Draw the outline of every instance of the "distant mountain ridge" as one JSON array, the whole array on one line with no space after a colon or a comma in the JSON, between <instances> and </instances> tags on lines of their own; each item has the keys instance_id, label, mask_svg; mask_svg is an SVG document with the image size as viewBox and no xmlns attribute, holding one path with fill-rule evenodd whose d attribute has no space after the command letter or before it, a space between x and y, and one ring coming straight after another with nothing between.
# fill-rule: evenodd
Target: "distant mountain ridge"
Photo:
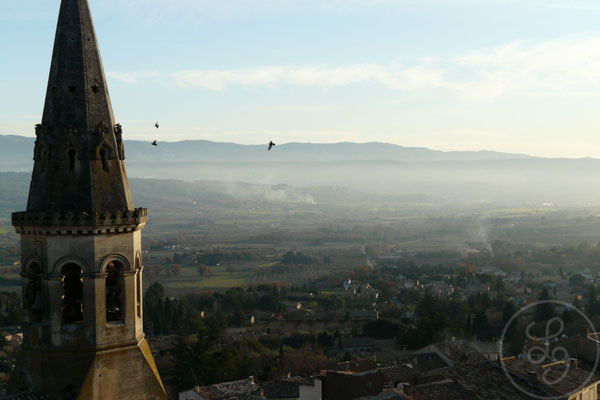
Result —
<instances>
[{"instance_id":1,"label":"distant mountain ridge","mask_svg":"<svg viewBox=\"0 0 600 400\"><path fill-rule=\"evenodd\" d=\"M307 192L279 188L280 183L295 188L326 187L325 193L339 187L370 196L390 196L395 199L412 199L474 204L489 202L511 204L545 204L600 205L600 159L587 158L575 159L538 158L525 155L490 152L443 152L420 148L410 148L382 143L286 144L267 152L267 145L244 145L203 141L163 142L154 148L149 142L127 141L125 150L127 171L132 183L132 190L137 183L140 193L150 193L146 197L147 203L158 209L161 203L152 199L152 191L171 194L192 191L199 201L236 202L248 199L282 200L310 204L312 195L319 204L326 197L313 189ZM34 138L14 136L0 136L0 171L32 171ZM4 181L7 189L5 200L14 200L17 179L9 174ZM19 177L23 182L19 198L25 199L29 172ZM160 180L162 189L154 188L152 182ZM345 198L350 196L345 192L337 197ZM169 179L180 183L168 183Z\"/></svg>"},{"instance_id":2,"label":"distant mountain ridge","mask_svg":"<svg viewBox=\"0 0 600 400\"><path fill-rule=\"evenodd\" d=\"M505 153L490 151L456 151L446 152L424 148L408 147L379 142L361 143L342 142L329 144L301 143L291 143L278 145L267 153L267 145L249 145L201 140L190 140L175 142L159 142L158 148L152 147L149 142L130 140L125 142L126 155L128 164L199 162L261 162L325 162L348 161L391 161L414 162L463 161L526 159L536 158L528 155ZM8 171L31 170L32 160L34 138L10 135L0 135L0 170Z\"/></svg>"}]
</instances>

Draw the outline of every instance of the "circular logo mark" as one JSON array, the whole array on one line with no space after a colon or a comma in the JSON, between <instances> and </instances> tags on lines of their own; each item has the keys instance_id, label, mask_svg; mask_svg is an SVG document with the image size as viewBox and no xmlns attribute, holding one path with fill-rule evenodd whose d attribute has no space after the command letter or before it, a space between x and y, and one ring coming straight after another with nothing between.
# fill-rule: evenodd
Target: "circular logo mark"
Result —
<instances>
[{"instance_id":1,"label":"circular logo mark","mask_svg":"<svg viewBox=\"0 0 600 400\"><path fill-rule=\"evenodd\" d=\"M532 398L544 400L551 400L567 399L589 385L599 364L600 358L600 342L595 341L596 354L588 354L594 361L594 367L586 374L577 374L577 385L574 389L572 384L567 386L560 384L566 380L574 381L568 376L573 370L579 368L574 363L567 348L563 346L559 340L565 336L565 323L560 317L555 317L548 320L545 327L545 336L541 337L532 334L532 330L537 324L532 321L525 329L525 338L533 344L527 347L526 354L519 355L518 360L513 359L519 366L515 365L507 359L504 344L509 333L515 334L515 329L519 329L516 322L520 316L537 307L547 305L564 307L574 311L584 320L591 332L595 332L595 328L591 320L579 309L571 304L555 300L541 300L523 307L510 318L504 327L499 344L499 350L503 371L513 386L526 395ZM568 393L564 393L565 387L569 388ZM549 395L548 391L560 394Z\"/></svg>"}]
</instances>

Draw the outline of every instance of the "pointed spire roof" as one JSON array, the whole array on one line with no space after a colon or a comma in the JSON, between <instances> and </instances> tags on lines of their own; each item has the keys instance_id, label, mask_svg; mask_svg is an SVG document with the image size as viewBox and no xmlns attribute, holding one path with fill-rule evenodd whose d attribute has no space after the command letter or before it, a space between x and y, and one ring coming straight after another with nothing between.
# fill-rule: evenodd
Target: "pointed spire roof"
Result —
<instances>
[{"instance_id":1,"label":"pointed spire roof","mask_svg":"<svg viewBox=\"0 0 600 400\"><path fill-rule=\"evenodd\" d=\"M88 0L62 0L58 22L42 121L36 128L37 137L34 158L35 162L28 203L28 211L55 213L81 212L100 213L133 210L133 205L123 162L124 153L120 126L115 123L98 44L89 6Z\"/></svg>"},{"instance_id":2,"label":"pointed spire roof","mask_svg":"<svg viewBox=\"0 0 600 400\"><path fill-rule=\"evenodd\" d=\"M87 0L63 0L61 4L44 110L43 123L49 126L60 124L74 124L91 131L102 121L109 126L113 125L114 119L96 35L89 7Z\"/></svg>"}]
</instances>

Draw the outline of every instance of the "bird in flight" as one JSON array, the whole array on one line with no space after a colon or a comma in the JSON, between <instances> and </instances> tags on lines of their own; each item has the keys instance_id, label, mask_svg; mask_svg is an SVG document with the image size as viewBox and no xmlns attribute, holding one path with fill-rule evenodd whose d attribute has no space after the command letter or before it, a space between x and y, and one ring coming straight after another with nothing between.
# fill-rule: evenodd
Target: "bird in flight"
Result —
<instances>
[{"instance_id":1,"label":"bird in flight","mask_svg":"<svg viewBox=\"0 0 600 400\"><path fill-rule=\"evenodd\" d=\"M157 123L156 121L154 125L156 129L158 129L160 125L159 125L158 121Z\"/></svg>"},{"instance_id":2,"label":"bird in flight","mask_svg":"<svg viewBox=\"0 0 600 400\"><path fill-rule=\"evenodd\" d=\"M268 144L268 149L269 151L275 146L277 145L272 141L271 140Z\"/></svg>"},{"instance_id":3,"label":"bird in flight","mask_svg":"<svg viewBox=\"0 0 600 400\"><path fill-rule=\"evenodd\" d=\"M151 144L154 146L158 146L157 142L155 139Z\"/></svg>"}]
</instances>

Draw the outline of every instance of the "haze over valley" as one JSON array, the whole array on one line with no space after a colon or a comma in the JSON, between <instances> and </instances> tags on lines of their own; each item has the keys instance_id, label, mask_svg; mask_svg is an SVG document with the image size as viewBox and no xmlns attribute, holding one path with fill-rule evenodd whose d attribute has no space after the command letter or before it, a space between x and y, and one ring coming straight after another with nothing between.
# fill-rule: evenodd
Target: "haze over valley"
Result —
<instances>
[{"instance_id":1,"label":"haze over valley","mask_svg":"<svg viewBox=\"0 0 600 400\"><path fill-rule=\"evenodd\" d=\"M135 202L150 209L151 217L144 238L145 244L168 243L184 248L243 247L269 249L276 252L290 248L319 253L330 250L351 253L361 261L361 247L372 246L426 256L449 251L450 256L434 259L446 263L475 251L491 251L495 244L524 245L544 248L598 241L600 228L600 159L550 159L494 152L442 152L419 148L409 148L380 143L300 144L279 145L269 152L264 145L251 146L203 141L160 143L156 149L147 142L126 141L126 156L130 183ZM1 135L2 169L15 172L0 172L0 227L9 241L15 239L7 217L12 211L25 209L30 176L26 167L31 155L33 139ZM309 276L293 275L276 279L305 281ZM208 280L202 286L227 287L229 281L213 283ZM181 282L167 290L187 286ZM163 264L157 258L151 264Z\"/></svg>"},{"instance_id":2,"label":"haze over valley","mask_svg":"<svg viewBox=\"0 0 600 400\"><path fill-rule=\"evenodd\" d=\"M197 181L252 183L268 185L287 185L304 188L317 187L338 187L382 200L458 205L486 203L502 206L589 206L600 204L600 159L553 159L486 151L476 152L443 152L420 148L412 148L382 143L282 144L267 152L264 145L243 145L205 141L161 142L157 148L150 146L149 142L125 141L129 177L152 179L170 179L190 182ZM33 139L19 136L0 136L0 168L4 171L30 171Z\"/></svg>"}]
</instances>

